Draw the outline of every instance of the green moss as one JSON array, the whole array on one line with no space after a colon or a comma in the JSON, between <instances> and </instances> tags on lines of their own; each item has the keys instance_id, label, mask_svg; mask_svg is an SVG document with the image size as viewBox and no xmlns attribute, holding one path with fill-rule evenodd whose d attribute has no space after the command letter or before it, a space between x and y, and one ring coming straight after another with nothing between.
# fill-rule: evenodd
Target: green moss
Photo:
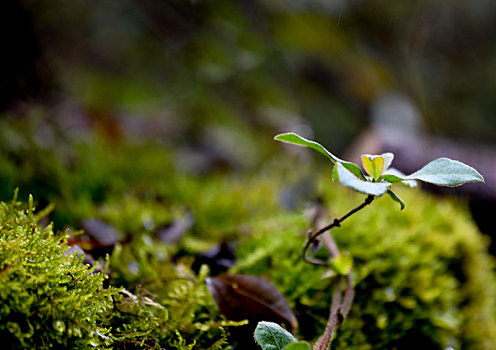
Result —
<instances>
[{"instance_id":1,"label":"green moss","mask_svg":"<svg viewBox=\"0 0 496 350\"><path fill-rule=\"evenodd\" d=\"M0 195L10 197L14 186L21 186L21 199L26 200L31 192L43 204L53 201L55 208L50 217L56 229L69 225L77 229L80 219L97 218L114 226L123 233L123 242L116 246L111 257L111 285L118 287L113 295L115 304L100 296L112 292L94 286L103 281L102 274L94 274L77 259L63 257L66 236L54 234L50 227L42 229L32 221L37 219L19 204L2 204L1 293L7 302L2 303L1 338L17 339L19 347L35 339L52 339L53 344L66 344L75 339L85 344L94 341L104 347L107 341L113 347L164 347L174 349L228 347L225 343L229 328L218 312L203 280L205 273L198 276L191 271L192 254L211 248L225 238L236 244L239 261L230 271L265 276L276 284L287 298L298 316L300 338L315 340L325 327L329 309L331 280L322 278L326 269L301 263L300 254L310 224L300 205L318 193L333 215L341 215L363 201L363 197L341 189L330 182L327 172L320 178L314 168L310 178L320 181L319 186L304 185L298 180L307 173L300 159L269 162L254 175L225 173L196 176L183 173L176 168L171 151L157 143L116 141L103 141L98 135L90 142L66 140L59 147L42 145L28 123L16 125L3 121L0 129ZM339 330L333 345L336 349L405 348L405 344L417 344L437 350L452 344L455 348L488 350L496 347L494 261L487 253L487 242L474 226L464 205L426 195L418 191L399 191L408 206L402 213L389 199L379 199L332 232L340 248L354 257L353 278L356 296L350 316ZM90 318L106 339L87 328L87 335L69 335L70 319L86 312L71 313L70 299L46 308L44 312L67 312L64 322L67 331L61 335L53 328L54 314L40 315L29 306L39 298L48 305L59 297L49 291L65 286L73 292L72 278L66 271L73 273L82 289L87 277L93 289L84 289L79 307L88 311L100 305L100 314L93 312ZM176 245L157 241L155 230L160 227L191 214L195 222ZM24 255L36 247L41 263L33 267ZM37 287L21 293L24 287L36 282ZM10 314L10 303L20 310ZM122 287L131 292L116 292ZM285 207L297 208L292 213ZM13 322L8 315L17 315Z\"/></svg>"},{"instance_id":2,"label":"green moss","mask_svg":"<svg viewBox=\"0 0 496 350\"><path fill-rule=\"evenodd\" d=\"M94 273L96 269L82 264L82 257L64 254L68 248L66 244L67 234L54 234L51 227L41 228L38 224L39 217L33 213L32 200L28 209L24 209L22 205L14 200L11 204L0 202L0 338L14 349L37 348L41 349L70 347L84 349L91 347L107 348L110 343L109 330L103 324L105 316L112 305L112 290L103 288L105 273Z\"/></svg>"},{"instance_id":3,"label":"green moss","mask_svg":"<svg viewBox=\"0 0 496 350\"><path fill-rule=\"evenodd\" d=\"M210 294L207 289L204 279L209 272L205 265L198 276L190 269L191 259L180 260L173 264L171 260L171 255L166 244L153 241L148 234L137 235L131 244L117 246L112 256L112 281L117 285L127 286L132 289L137 289L136 297L123 292L116 300L117 310L112 319L113 328L123 337L133 337L135 332L145 335L137 340L146 340L147 344L159 344L174 349L205 349L226 340L226 332L223 328L239 323L226 321L221 317ZM143 297L153 298L147 303L143 301Z\"/></svg>"},{"instance_id":4,"label":"green moss","mask_svg":"<svg viewBox=\"0 0 496 350\"><path fill-rule=\"evenodd\" d=\"M356 296L350 316L339 330L333 349L350 349L404 348L412 344L438 349L450 346L467 349L493 349L496 345L495 299L496 281L493 271L495 261L486 254L488 242L479 233L472 223L464 207L414 191L401 193L407 203L407 209L401 212L389 201L381 198L355 216L333 232L338 245L354 257L353 277ZM241 262L233 270L246 273L263 274L273 281L292 302L298 314L301 336L307 339L317 337L325 326L330 302L330 280L321 280L326 269L304 264L300 259L304 235L309 224L298 215L284 215L257 224L252 237L238 247ZM324 193L325 201L332 209L332 214L341 215L364 199L341 189L331 188Z\"/></svg>"},{"instance_id":5,"label":"green moss","mask_svg":"<svg viewBox=\"0 0 496 350\"><path fill-rule=\"evenodd\" d=\"M39 221L45 213L35 214L31 199L28 209L14 199L11 203L0 202L0 337L15 349L34 348L122 348L215 349L225 349L227 342L227 333L224 328L239 323L226 321L220 316L204 282L208 269L203 268L199 276L193 273L187 261L171 263L167 247L163 244L155 244L147 234L136 235L131 244L116 247L112 257L115 268L112 273L112 282L120 288L104 287L105 271L96 273L98 264L93 267L83 264L83 256L66 255L68 234L54 234L51 226L40 228ZM120 286L130 287L137 292L132 293Z\"/></svg>"}]
</instances>

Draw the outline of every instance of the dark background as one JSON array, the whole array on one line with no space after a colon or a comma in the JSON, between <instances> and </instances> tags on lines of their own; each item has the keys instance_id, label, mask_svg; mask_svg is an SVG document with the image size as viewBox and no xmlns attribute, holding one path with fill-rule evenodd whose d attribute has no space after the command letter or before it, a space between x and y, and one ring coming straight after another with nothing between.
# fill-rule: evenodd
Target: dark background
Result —
<instances>
[{"instance_id":1,"label":"dark background","mask_svg":"<svg viewBox=\"0 0 496 350\"><path fill-rule=\"evenodd\" d=\"M279 150L271 140L275 132L294 131L318 140L336 152L354 159L362 152L394 151L398 157L395 166L405 171L414 171L433 158L444 155L467 162L480 170L486 179L486 185L468 185L457 193L471 196L473 212L491 217L496 199L496 124L494 115L496 110L496 2L489 0L465 1L418 1L412 2L320 0L199 1L121 0L83 1L4 1L0 7L0 114L2 119L32 119L40 139L49 140L57 137L45 131L45 125L56 125L72 137L88 137L84 132L97 129L110 139L152 139L176 150L180 165L188 171L203 173L218 169L237 170L255 169L265 159ZM492 224L477 219L484 231L490 233Z\"/></svg>"},{"instance_id":2,"label":"dark background","mask_svg":"<svg viewBox=\"0 0 496 350\"><path fill-rule=\"evenodd\" d=\"M1 6L1 57L0 109L12 115L34 102L48 107L70 102L91 114L118 117L130 114L134 116L167 115L181 120L188 131L202 133L208 123L224 123L252 130L291 127L311 127L319 140L342 149L369 125L374 106L387 95L398 94L416 110L425 131L458 139L495 143L496 47L494 41L496 4L491 0L463 1L424 1L391 3L379 0L366 1L272 0L250 1L133 1L129 0L73 1L62 4L58 1L6 1Z\"/></svg>"}]
</instances>

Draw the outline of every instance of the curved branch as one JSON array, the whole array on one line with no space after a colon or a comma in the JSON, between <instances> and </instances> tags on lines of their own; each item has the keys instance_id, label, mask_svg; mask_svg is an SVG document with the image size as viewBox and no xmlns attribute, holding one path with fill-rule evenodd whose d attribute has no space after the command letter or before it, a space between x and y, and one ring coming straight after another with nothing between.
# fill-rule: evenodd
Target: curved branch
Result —
<instances>
[{"instance_id":1,"label":"curved branch","mask_svg":"<svg viewBox=\"0 0 496 350\"><path fill-rule=\"evenodd\" d=\"M324 333L313 350L327 350L337 329L349 313L354 296L354 292L350 274L349 273L345 276L337 276L333 293L332 300L328 322ZM312 259L307 256L307 250L315 241L318 237L332 228L341 226L341 222L371 203L375 197L369 194L363 203L351 210L341 218L335 218L332 223L308 235L307 240L303 249L302 256L303 260L312 264L328 266L327 261L316 259ZM330 232L329 233L326 245L332 257L336 257L340 254L339 250ZM342 280L345 277L346 287L343 291Z\"/></svg>"},{"instance_id":2,"label":"curved branch","mask_svg":"<svg viewBox=\"0 0 496 350\"><path fill-rule=\"evenodd\" d=\"M328 266L328 264L326 261L317 259L312 259L308 257L307 252L312 243L314 243L317 238L324 233L335 227L340 227L342 222L352 215L365 207L370 204L374 200L375 196L371 195L368 195L363 203L351 210L340 218L335 218L332 223L308 235L308 237L303 249L302 254L302 259L306 262L317 265ZM339 253L338 247L334 244L330 246L330 252L332 257L336 257Z\"/></svg>"}]
</instances>

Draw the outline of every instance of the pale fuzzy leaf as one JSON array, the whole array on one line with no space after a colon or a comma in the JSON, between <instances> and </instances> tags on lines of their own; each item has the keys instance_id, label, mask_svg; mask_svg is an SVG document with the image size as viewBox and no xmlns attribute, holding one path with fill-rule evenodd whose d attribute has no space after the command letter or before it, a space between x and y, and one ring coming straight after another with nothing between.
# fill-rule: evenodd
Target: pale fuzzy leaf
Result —
<instances>
[{"instance_id":1,"label":"pale fuzzy leaf","mask_svg":"<svg viewBox=\"0 0 496 350\"><path fill-rule=\"evenodd\" d=\"M359 166L353 163L344 161L340 161L339 163L343 165L343 167L350 171L352 173L359 178L363 180L365 180L365 178L362 173Z\"/></svg>"},{"instance_id":2,"label":"pale fuzzy leaf","mask_svg":"<svg viewBox=\"0 0 496 350\"><path fill-rule=\"evenodd\" d=\"M384 164L383 169L384 171L388 169L392 162L394 158L394 154L390 152L386 152L379 155L364 154L364 156L365 156L371 160L376 159L374 158L380 157L384 159Z\"/></svg>"},{"instance_id":3,"label":"pale fuzzy leaf","mask_svg":"<svg viewBox=\"0 0 496 350\"><path fill-rule=\"evenodd\" d=\"M394 201L400 204L400 210L403 210L405 208L405 204L402 199L393 192L394 191L388 190L387 192Z\"/></svg>"},{"instance_id":4,"label":"pale fuzzy leaf","mask_svg":"<svg viewBox=\"0 0 496 350\"><path fill-rule=\"evenodd\" d=\"M458 186L468 182L484 182L483 176L473 168L459 161L453 160L446 158L439 158L433 161L432 161L419 170L410 175L406 176L405 179L410 180L419 180L437 185L446 186Z\"/></svg>"},{"instance_id":5,"label":"pale fuzzy leaf","mask_svg":"<svg viewBox=\"0 0 496 350\"><path fill-rule=\"evenodd\" d=\"M394 158L394 154L389 152L387 152L380 155L384 160L383 172L384 171L386 171L390 166Z\"/></svg>"},{"instance_id":6,"label":"pale fuzzy leaf","mask_svg":"<svg viewBox=\"0 0 496 350\"><path fill-rule=\"evenodd\" d=\"M381 182L372 182L364 181L358 178L352 173L345 168L341 163L336 163L336 170L338 177L339 181L345 186L355 190L362 193L369 194L376 196L380 196L384 194L388 189L391 183Z\"/></svg>"},{"instance_id":7,"label":"pale fuzzy leaf","mask_svg":"<svg viewBox=\"0 0 496 350\"><path fill-rule=\"evenodd\" d=\"M285 133L274 136L274 139L282 142L289 143L311 148L326 156L334 163L338 162L343 164L347 169L360 178L364 179L363 175L360 170L359 166L353 163L345 161L339 158L329 151L324 147L315 141L309 140L305 138L294 133Z\"/></svg>"},{"instance_id":8,"label":"pale fuzzy leaf","mask_svg":"<svg viewBox=\"0 0 496 350\"><path fill-rule=\"evenodd\" d=\"M279 325L275 323L263 321L259 322L255 330L254 335L256 342L261 346L263 350L283 350L288 344L297 342L296 338L290 333L284 329Z\"/></svg>"}]
</instances>

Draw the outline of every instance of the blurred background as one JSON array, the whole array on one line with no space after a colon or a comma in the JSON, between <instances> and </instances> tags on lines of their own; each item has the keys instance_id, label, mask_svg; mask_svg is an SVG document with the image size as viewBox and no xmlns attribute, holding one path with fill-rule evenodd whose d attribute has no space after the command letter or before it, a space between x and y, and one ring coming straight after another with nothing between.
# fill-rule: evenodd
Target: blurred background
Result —
<instances>
[{"instance_id":1,"label":"blurred background","mask_svg":"<svg viewBox=\"0 0 496 350\"><path fill-rule=\"evenodd\" d=\"M134 0L69 1L62 4L53 0L3 2L0 11L0 96L2 157L0 174L2 199L9 198L17 185L23 193L34 193L47 202L62 194L51 171L46 171L39 158L48 148L62 169L76 162L68 147L75 142L93 142L95 133L115 147L124 139L129 143L152 142L170 151L173 167L192 174L232 171L255 171L266 160L282 149L271 140L276 132L293 131L318 140L336 153L354 159L362 152L394 151L398 159L394 165L404 171L416 170L428 161L443 155L464 161L480 170L486 179L486 185L468 185L458 192L472 197L472 210L477 213L492 213L496 208L496 41L496 3L492 0L391 2L380 0L215 0ZM491 229L483 217L478 220L481 228L488 233ZM14 169L24 169L19 176Z\"/></svg>"}]
</instances>

